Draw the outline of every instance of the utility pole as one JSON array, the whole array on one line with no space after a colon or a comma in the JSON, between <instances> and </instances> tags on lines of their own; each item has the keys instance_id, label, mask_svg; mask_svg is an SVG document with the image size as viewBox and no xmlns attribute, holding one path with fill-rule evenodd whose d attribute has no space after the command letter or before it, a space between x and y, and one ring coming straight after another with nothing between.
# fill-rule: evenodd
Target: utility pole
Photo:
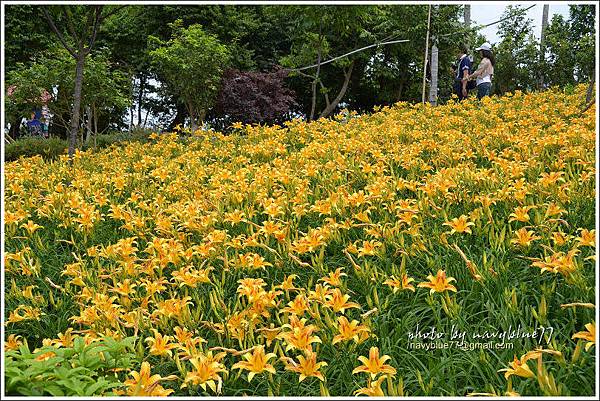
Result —
<instances>
[{"instance_id":1,"label":"utility pole","mask_svg":"<svg viewBox=\"0 0 600 401\"><path fill-rule=\"evenodd\" d=\"M425 100L426 96L425 94L426 86L426 72L428 59L429 45L430 26L431 20L431 4L429 4L428 11L427 29L426 38L425 54L424 61L423 70L422 93L422 103L425 104Z\"/></svg>"},{"instance_id":2,"label":"utility pole","mask_svg":"<svg viewBox=\"0 0 600 401\"><path fill-rule=\"evenodd\" d=\"M469 29L471 25L471 6L469 5L464 5L464 10L463 10L465 29ZM470 33L466 33L468 34L465 34L464 43L467 47L467 49L470 53Z\"/></svg>"},{"instance_id":3,"label":"utility pole","mask_svg":"<svg viewBox=\"0 0 600 401\"><path fill-rule=\"evenodd\" d=\"M544 85L545 53L545 40L548 23L549 5L544 3L543 7L542 24L540 42L540 65L539 69L540 73L539 74L538 89L542 90Z\"/></svg>"},{"instance_id":4,"label":"utility pole","mask_svg":"<svg viewBox=\"0 0 600 401\"><path fill-rule=\"evenodd\" d=\"M432 37L432 41L433 43L431 51L431 78L429 94L429 101L432 106L437 106L438 86L438 49L435 37Z\"/></svg>"},{"instance_id":5,"label":"utility pole","mask_svg":"<svg viewBox=\"0 0 600 401\"><path fill-rule=\"evenodd\" d=\"M432 36L431 40L432 44L431 52L430 69L431 78L429 92L429 101L432 106L437 106L438 88L438 56L439 52L438 50L436 37ZM434 15L437 10L439 6L435 6Z\"/></svg>"}]
</instances>

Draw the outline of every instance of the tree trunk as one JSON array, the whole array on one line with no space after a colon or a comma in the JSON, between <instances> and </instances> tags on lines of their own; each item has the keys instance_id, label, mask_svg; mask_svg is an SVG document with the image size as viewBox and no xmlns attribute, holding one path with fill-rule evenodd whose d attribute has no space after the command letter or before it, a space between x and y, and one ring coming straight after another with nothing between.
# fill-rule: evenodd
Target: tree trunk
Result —
<instances>
[{"instance_id":1,"label":"tree trunk","mask_svg":"<svg viewBox=\"0 0 600 401\"><path fill-rule=\"evenodd\" d=\"M200 111L197 116L197 120L199 125L199 128L201 128L205 125L204 124L206 118L206 114L207 114L206 110L200 110Z\"/></svg>"},{"instance_id":2,"label":"tree trunk","mask_svg":"<svg viewBox=\"0 0 600 401\"><path fill-rule=\"evenodd\" d=\"M543 8L542 23L540 41L540 61L538 89L543 89L544 83L545 61L545 40L548 23L549 5L544 3Z\"/></svg>"},{"instance_id":3,"label":"tree trunk","mask_svg":"<svg viewBox=\"0 0 600 401\"><path fill-rule=\"evenodd\" d=\"M340 91L336 97L332 102L332 103L327 106L320 115L319 118L326 117L332 113L340 102L345 94L347 90L351 75L354 67L355 61L352 61L348 69L345 73L345 77L344 82Z\"/></svg>"},{"instance_id":4,"label":"tree trunk","mask_svg":"<svg viewBox=\"0 0 600 401\"><path fill-rule=\"evenodd\" d=\"M150 110L147 110L143 123L142 128L146 128L147 120L150 113Z\"/></svg>"},{"instance_id":5,"label":"tree trunk","mask_svg":"<svg viewBox=\"0 0 600 401\"><path fill-rule=\"evenodd\" d=\"M91 136L92 132L92 115L91 108L88 104L88 106L86 106L86 135L84 143L85 141L86 144L89 140Z\"/></svg>"},{"instance_id":6,"label":"tree trunk","mask_svg":"<svg viewBox=\"0 0 600 401\"><path fill-rule=\"evenodd\" d=\"M65 22L72 37L77 46L73 46L69 45L62 32L56 26L46 7L42 7L41 10L52 31L54 32L62 45L76 61L76 69L71 124L69 138L69 159L72 164L79 126L81 103L81 97L85 59L93 47L102 21L105 18L119 10L124 6L118 8L104 16L102 14L103 5L97 5L92 7L88 7L87 24L84 30L84 36L80 37L76 32L73 25L73 21L67 9L63 5L64 16L67 18Z\"/></svg>"},{"instance_id":7,"label":"tree trunk","mask_svg":"<svg viewBox=\"0 0 600 401\"><path fill-rule=\"evenodd\" d=\"M429 101L432 106L437 106L438 86L438 49L434 40L434 43L431 49L431 78L429 96Z\"/></svg>"},{"instance_id":8,"label":"tree trunk","mask_svg":"<svg viewBox=\"0 0 600 401\"><path fill-rule=\"evenodd\" d=\"M309 115L308 121L313 121L316 108L317 91L316 90L319 79L321 63L321 50L322 34L321 36L322 30L322 20L320 20L319 29L319 39L317 51L317 67L313 82L311 86L312 92L312 96L310 116Z\"/></svg>"},{"instance_id":9,"label":"tree trunk","mask_svg":"<svg viewBox=\"0 0 600 401\"><path fill-rule=\"evenodd\" d=\"M22 116L17 116L11 124L10 130L9 133L12 138L16 139L19 137L20 131L20 124L22 120Z\"/></svg>"},{"instance_id":10,"label":"tree trunk","mask_svg":"<svg viewBox=\"0 0 600 401\"><path fill-rule=\"evenodd\" d=\"M592 100L593 91L595 82L595 74L593 74L591 79L588 85L588 87L586 91L586 103L590 103Z\"/></svg>"},{"instance_id":11,"label":"tree trunk","mask_svg":"<svg viewBox=\"0 0 600 401\"><path fill-rule=\"evenodd\" d=\"M308 121L313 121L316 107L317 92L316 90L317 86L317 83L319 79L320 70L321 56L321 52L320 45L318 49L317 62L317 68L314 79L311 86L312 92L311 110L310 113Z\"/></svg>"},{"instance_id":12,"label":"tree trunk","mask_svg":"<svg viewBox=\"0 0 600 401\"><path fill-rule=\"evenodd\" d=\"M399 86L397 94L397 100L395 101L399 102L401 101L403 92L404 91L405 83L406 83L404 79L403 79L401 80L400 81Z\"/></svg>"},{"instance_id":13,"label":"tree trunk","mask_svg":"<svg viewBox=\"0 0 600 401\"><path fill-rule=\"evenodd\" d=\"M422 90L422 102L424 105L425 101L426 78L426 73L428 61L429 42L431 22L431 9L432 7L430 3L428 10L427 29L426 38L425 53L423 69Z\"/></svg>"},{"instance_id":14,"label":"tree trunk","mask_svg":"<svg viewBox=\"0 0 600 401\"><path fill-rule=\"evenodd\" d=\"M327 89L321 81L319 81L320 85L323 90L326 104L326 106L329 106L330 104L329 93L328 95Z\"/></svg>"},{"instance_id":15,"label":"tree trunk","mask_svg":"<svg viewBox=\"0 0 600 401\"><path fill-rule=\"evenodd\" d=\"M134 118L135 96L135 77L132 73L131 80L131 100L132 98L131 104L129 108L129 125L128 132L131 134L133 128L134 122L133 123Z\"/></svg>"},{"instance_id":16,"label":"tree trunk","mask_svg":"<svg viewBox=\"0 0 600 401\"><path fill-rule=\"evenodd\" d=\"M133 128L134 110L134 105L130 106L130 113L129 130L128 128L129 133L131 133Z\"/></svg>"},{"instance_id":17,"label":"tree trunk","mask_svg":"<svg viewBox=\"0 0 600 401\"><path fill-rule=\"evenodd\" d=\"M94 103L92 108L93 110L94 130L94 148L95 150L97 145L98 125L98 121L96 105Z\"/></svg>"},{"instance_id":18,"label":"tree trunk","mask_svg":"<svg viewBox=\"0 0 600 401\"><path fill-rule=\"evenodd\" d=\"M187 107L190 118L190 125L192 133L192 134L198 129L197 122L197 117L196 113L194 109L191 105L188 105Z\"/></svg>"},{"instance_id":19,"label":"tree trunk","mask_svg":"<svg viewBox=\"0 0 600 401\"><path fill-rule=\"evenodd\" d=\"M463 11L464 21L465 26L468 30L471 26L471 6L469 5L465 5ZM465 43L464 43L468 50L470 51L471 47L470 39L470 35L471 34L467 33L464 39Z\"/></svg>"},{"instance_id":20,"label":"tree trunk","mask_svg":"<svg viewBox=\"0 0 600 401\"><path fill-rule=\"evenodd\" d=\"M183 124L188 113L186 107L180 103L176 103L176 114L174 118L170 124L167 129L169 131L173 131L177 125Z\"/></svg>"},{"instance_id":21,"label":"tree trunk","mask_svg":"<svg viewBox=\"0 0 600 401\"><path fill-rule=\"evenodd\" d=\"M142 103L144 92L145 87L145 83L146 79L144 74L140 78L140 84L138 92L137 107L137 112L138 116L137 121L137 127L141 126L142 122Z\"/></svg>"},{"instance_id":22,"label":"tree trunk","mask_svg":"<svg viewBox=\"0 0 600 401\"><path fill-rule=\"evenodd\" d=\"M72 114L68 153L70 159L72 162L75 150L75 144L77 140L77 135L79 130L81 99L83 76L86 53L85 54L81 49L77 55L76 64L76 71L74 92Z\"/></svg>"}]
</instances>

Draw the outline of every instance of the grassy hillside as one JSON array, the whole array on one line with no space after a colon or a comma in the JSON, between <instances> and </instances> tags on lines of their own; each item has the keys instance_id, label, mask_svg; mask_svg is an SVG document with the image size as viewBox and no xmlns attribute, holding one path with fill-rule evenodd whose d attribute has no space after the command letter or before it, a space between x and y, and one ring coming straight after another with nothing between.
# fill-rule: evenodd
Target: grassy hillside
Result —
<instances>
[{"instance_id":1,"label":"grassy hillside","mask_svg":"<svg viewBox=\"0 0 600 401\"><path fill-rule=\"evenodd\" d=\"M572 94L550 91L433 107L400 103L367 116L342 115L308 124L294 120L281 127L237 126L233 135L172 133L152 136L152 141L77 154L72 167L64 156L48 163L37 156L5 165L5 252L6 382L8 394L72 394L191 395L220 393L226 395L464 395L475 393L538 395L590 395L594 393L595 339L595 109L577 115L584 88Z\"/></svg>"}]
</instances>

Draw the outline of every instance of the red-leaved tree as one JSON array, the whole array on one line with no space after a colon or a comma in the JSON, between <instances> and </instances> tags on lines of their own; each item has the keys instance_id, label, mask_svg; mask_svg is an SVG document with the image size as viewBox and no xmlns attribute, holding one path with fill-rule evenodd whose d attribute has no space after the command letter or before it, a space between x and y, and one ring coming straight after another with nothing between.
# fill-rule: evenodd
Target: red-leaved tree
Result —
<instances>
[{"instance_id":1,"label":"red-leaved tree","mask_svg":"<svg viewBox=\"0 0 600 401\"><path fill-rule=\"evenodd\" d=\"M245 72L234 69L230 69L224 74L220 93L218 97L217 109L218 113L230 122L275 124L281 122L288 118L292 107L296 106L295 95L293 91L284 86L284 80L289 73L283 69L278 69L272 72Z\"/></svg>"}]
</instances>

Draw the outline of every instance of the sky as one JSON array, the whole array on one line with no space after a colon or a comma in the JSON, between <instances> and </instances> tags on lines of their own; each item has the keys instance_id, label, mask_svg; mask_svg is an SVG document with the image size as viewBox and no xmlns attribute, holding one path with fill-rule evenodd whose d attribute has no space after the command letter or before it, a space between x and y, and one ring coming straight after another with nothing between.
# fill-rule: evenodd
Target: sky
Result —
<instances>
[{"instance_id":1,"label":"sky","mask_svg":"<svg viewBox=\"0 0 600 401\"><path fill-rule=\"evenodd\" d=\"M491 23L500 19L507 5L500 2L496 4L476 5L478 4L471 5L471 20L474 25ZM534 32L537 38L540 38L543 3L536 3L536 6L531 9L527 12L528 17L533 20ZM568 4L555 4L549 3L549 10L548 21L551 21L554 14L562 14L567 19L569 15L569 8ZM481 32L488 40L492 45L500 41L497 32L499 24L481 30ZM523 6L528 7L533 3L523 3Z\"/></svg>"}]
</instances>

